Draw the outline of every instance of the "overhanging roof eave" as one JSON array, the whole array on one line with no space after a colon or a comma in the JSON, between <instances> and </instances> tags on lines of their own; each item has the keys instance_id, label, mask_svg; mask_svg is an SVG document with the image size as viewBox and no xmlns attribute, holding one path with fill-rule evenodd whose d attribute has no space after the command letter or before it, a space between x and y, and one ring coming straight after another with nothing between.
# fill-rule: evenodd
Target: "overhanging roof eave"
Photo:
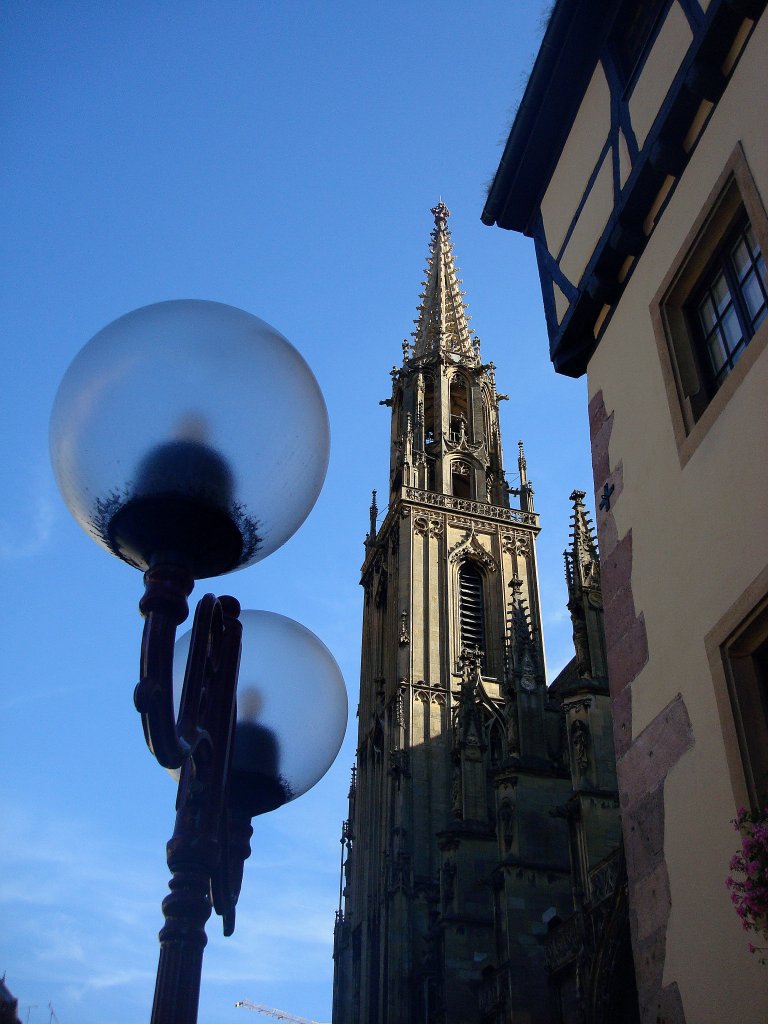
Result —
<instances>
[{"instance_id":1,"label":"overhanging roof eave","mask_svg":"<svg viewBox=\"0 0 768 1024\"><path fill-rule=\"evenodd\" d=\"M533 217L537 210L596 64L614 6L610 0L558 0L554 8L510 132L481 216L483 223L529 234Z\"/></svg>"}]
</instances>

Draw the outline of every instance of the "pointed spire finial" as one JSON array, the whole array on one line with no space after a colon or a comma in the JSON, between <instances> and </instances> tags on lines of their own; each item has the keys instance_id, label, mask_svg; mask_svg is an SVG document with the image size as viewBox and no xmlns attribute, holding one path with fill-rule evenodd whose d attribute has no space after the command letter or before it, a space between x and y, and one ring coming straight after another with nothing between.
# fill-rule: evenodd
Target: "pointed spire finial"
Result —
<instances>
[{"instance_id":1,"label":"pointed spire finial","mask_svg":"<svg viewBox=\"0 0 768 1024\"><path fill-rule=\"evenodd\" d=\"M431 210L436 224L431 233L425 280L414 333L413 358L436 357L443 361L462 362L473 367L480 364L479 342L469 326L469 316L455 265L451 237L447 222L450 212L442 200Z\"/></svg>"},{"instance_id":2,"label":"pointed spire finial","mask_svg":"<svg viewBox=\"0 0 768 1024\"><path fill-rule=\"evenodd\" d=\"M571 614L578 675L582 677L604 676L605 668L601 644L595 643L587 623L589 618L594 619L602 605L599 556L591 522L584 503L585 491L574 490L569 497L573 504L571 546L565 553L565 565L569 599L567 606Z\"/></svg>"},{"instance_id":3,"label":"pointed spire finial","mask_svg":"<svg viewBox=\"0 0 768 1024\"><path fill-rule=\"evenodd\" d=\"M533 497L533 488L527 474L527 462L524 451L523 442L521 439L518 443L519 454L518 461L520 484L519 494L521 511L534 512ZM511 490L510 493L517 493Z\"/></svg>"},{"instance_id":4,"label":"pointed spire finial","mask_svg":"<svg viewBox=\"0 0 768 1024\"><path fill-rule=\"evenodd\" d=\"M600 575L599 556L592 526L584 502L586 495L585 491L573 490L568 499L573 503L571 545L567 560L570 564L569 581L571 590L577 587L600 587Z\"/></svg>"},{"instance_id":5,"label":"pointed spire finial","mask_svg":"<svg viewBox=\"0 0 768 1024\"><path fill-rule=\"evenodd\" d=\"M437 228L444 227L450 214L450 212L441 197L437 205L431 209Z\"/></svg>"},{"instance_id":6,"label":"pointed spire finial","mask_svg":"<svg viewBox=\"0 0 768 1024\"><path fill-rule=\"evenodd\" d=\"M376 527L378 514L377 497L377 489L372 489L372 498L369 511L370 517L370 528L369 533L366 539L366 544L371 543L374 541L376 534Z\"/></svg>"},{"instance_id":7,"label":"pointed spire finial","mask_svg":"<svg viewBox=\"0 0 768 1024\"><path fill-rule=\"evenodd\" d=\"M508 585L512 591L510 651L512 658L514 676L527 691L535 687L539 665L538 652L532 631L527 604L522 592L523 582L519 577L513 576Z\"/></svg>"}]
</instances>

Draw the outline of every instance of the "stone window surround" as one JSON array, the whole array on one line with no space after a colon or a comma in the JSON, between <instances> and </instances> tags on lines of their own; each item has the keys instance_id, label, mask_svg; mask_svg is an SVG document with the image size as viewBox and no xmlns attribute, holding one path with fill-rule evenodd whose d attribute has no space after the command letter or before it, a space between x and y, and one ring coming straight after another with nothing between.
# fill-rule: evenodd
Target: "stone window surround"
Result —
<instances>
[{"instance_id":1,"label":"stone window surround","mask_svg":"<svg viewBox=\"0 0 768 1024\"><path fill-rule=\"evenodd\" d=\"M759 249L757 259L752 254L753 231L744 212L716 251L711 266L701 279L699 292L693 295L689 310L691 330L695 336L701 371L710 396L716 392L734 368L766 314L768 301L764 279L758 264L765 259ZM714 352L709 346L715 341Z\"/></svg>"},{"instance_id":2,"label":"stone window surround","mask_svg":"<svg viewBox=\"0 0 768 1024\"><path fill-rule=\"evenodd\" d=\"M680 365L690 357L692 341L683 308L699 284L713 255L730 230L737 216L744 211L752 226L763 254L768 253L768 218L742 148L738 142L650 305L650 311L681 467L685 466L768 344L768 317L761 323L735 367L698 417L694 413L690 399L685 396Z\"/></svg>"},{"instance_id":3,"label":"stone window surround","mask_svg":"<svg viewBox=\"0 0 768 1024\"><path fill-rule=\"evenodd\" d=\"M739 697L733 676L728 667L728 648L741 638L754 623L768 615L768 566L766 566L705 636L705 648L712 676L735 806L748 806L756 803L756 794L749 776L749 752L746 738L740 724Z\"/></svg>"}]
</instances>

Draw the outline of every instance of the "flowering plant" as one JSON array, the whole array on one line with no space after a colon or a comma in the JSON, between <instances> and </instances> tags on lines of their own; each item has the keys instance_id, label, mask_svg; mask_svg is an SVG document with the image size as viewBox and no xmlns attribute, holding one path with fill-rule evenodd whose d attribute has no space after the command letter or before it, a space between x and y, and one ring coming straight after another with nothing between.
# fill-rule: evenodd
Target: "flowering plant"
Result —
<instances>
[{"instance_id":1,"label":"flowering plant","mask_svg":"<svg viewBox=\"0 0 768 1024\"><path fill-rule=\"evenodd\" d=\"M731 900L742 922L743 929L757 933L768 942L768 807L761 813L752 813L741 807L737 812L737 816L733 821L734 829L741 834L741 848L731 859L729 866L731 873L725 883L729 890ZM748 951L761 953L760 963L768 963L768 946L756 946L750 942Z\"/></svg>"}]
</instances>

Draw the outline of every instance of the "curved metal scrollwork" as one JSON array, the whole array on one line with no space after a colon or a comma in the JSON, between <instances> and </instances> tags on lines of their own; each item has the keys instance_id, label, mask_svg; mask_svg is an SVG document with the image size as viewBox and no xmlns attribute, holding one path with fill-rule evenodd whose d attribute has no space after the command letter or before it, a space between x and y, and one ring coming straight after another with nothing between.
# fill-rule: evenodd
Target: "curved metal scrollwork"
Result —
<instances>
[{"instance_id":1,"label":"curved metal scrollwork","mask_svg":"<svg viewBox=\"0 0 768 1024\"><path fill-rule=\"evenodd\" d=\"M187 598L193 589L194 580L187 571L175 567L158 566L145 573L145 592L140 602L140 610L145 619L141 650L140 679L134 694L134 703L141 715L145 739L150 750L163 767L177 770L192 751L187 737L180 736L177 729L173 690L173 658L176 629L188 616Z\"/></svg>"},{"instance_id":2,"label":"curved metal scrollwork","mask_svg":"<svg viewBox=\"0 0 768 1024\"><path fill-rule=\"evenodd\" d=\"M152 1024L185 1024L196 1020L199 978L206 938L205 927L213 906L222 919L225 936L233 932L244 861L250 854L251 817L229 802L228 784L236 721L236 693L242 634L239 603L232 597L204 594L196 608L178 713L174 705L173 664L176 629L188 616L187 600L195 582L188 572L173 566L156 566L145 574L146 590L139 607L145 620L142 642L140 679L134 698L149 749L164 768L180 770L175 830L168 844L168 865L172 873L170 892L163 902L165 923L160 933L161 948Z\"/></svg>"}]
</instances>

